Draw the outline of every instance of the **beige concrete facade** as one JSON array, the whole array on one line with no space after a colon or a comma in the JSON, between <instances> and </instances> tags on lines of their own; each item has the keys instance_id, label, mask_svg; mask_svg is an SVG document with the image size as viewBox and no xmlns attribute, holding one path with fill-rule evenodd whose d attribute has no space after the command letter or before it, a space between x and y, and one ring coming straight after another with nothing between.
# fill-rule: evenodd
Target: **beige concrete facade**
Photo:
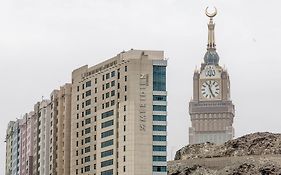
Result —
<instances>
[{"instance_id":1,"label":"beige concrete facade","mask_svg":"<svg viewBox=\"0 0 281 175\"><path fill-rule=\"evenodd\" d=\"M51 132L50 141L50 152L51 150L50 157L50 168L52 171L49 175L70 175L70 155L71 133L71 84L66 84L59 89L61 90L56 90L52 92L51 97L51 121L50 134Z\"/></svg>"},{"instance_id":2,"label":"beige concrete facade","mask_svg":"<svg viewBox=\"0 0 281 175\"><path fill-rule=\"evenodd\" d=\"M78 69L73 71L72 76L72 102L71 141L71 175L81 174L102 175L140 175L167 174L165 173L153 173L153 132L152 128L153 124L152 118L153 112L153 62L158 60L167 63L164 59L164 55L162 51L151 51L131 50L119 54L115 57L93 67L84 66ZM167 133L163 132L163 138ZM167 166L165 161L162 165ZM166 147L166 142L162 143Z\"/></svg>"}]
</instances>

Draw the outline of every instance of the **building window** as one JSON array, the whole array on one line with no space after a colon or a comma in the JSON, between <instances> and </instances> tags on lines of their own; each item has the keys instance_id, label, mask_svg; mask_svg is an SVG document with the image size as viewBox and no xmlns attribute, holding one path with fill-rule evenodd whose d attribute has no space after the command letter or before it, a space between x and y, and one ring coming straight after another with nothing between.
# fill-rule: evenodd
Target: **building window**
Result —
<instances>
[{"instance_id":1,"label":"building window","mask_svg":"<svg viewBox=\"0 0 281 175\"><path fill-rule=\"evenodd\" d=\"M153 105L153 111L167 111L167 107L162 105Z\"/></svg>"},{"instance_id":2,"label":"building window","mask_svg":"<svg viewBox=\"0 0 281 175\"><path fill-rule=\"evenodd\" d=\"M91 118L87 118L85 121L85 124L90 124L91 122Z\"/></svg>"},{"instance_id":3,"label":"building window","mask_svg":"<svg viewBox=\"0 0 281 175\"><path fill-rule=\"evenodd\" d=\"M89 91L86 91L86 97L91 95L91 90L87 90Z\"/></svg>"},{"instance_id":4,"label":"building window","mask_svg":"<svg viewBox=\"0 0 281 175\"><path fill-rule=\"evenodd\" d=\"M111 102L111 106L115 105L115 101L113 99Z\"/></svg>"},{"instance_id":5,"label":"building window","mask_svg":"<svg viewBox=\"0 0 281 175\"><path fill-rule=\"evenodd\" d=\"M85 172L89 172L90 170L90 166L85 166Z\"/></svg>"},{"instance_id":6,"label":"building window","mask_svg":"<svg viewBox=\"0 0 281 175\"><path fill-rule=\"evenodd\" d=\"M110 111L109 111L102 113L102 119L109 117L113 115L114 115L114 111L112 110Z\"/></svg>"},{"instance_id":7,"label":"building window","mask_svg":"<svg viewBox=\"0 0 281 175\"><path fill-rule=\"evenodd\" d=\"M86 138L85 139L85 144L89 143L91 140L91 139L92 138L88 137Z\"/></svg>"},{"instance_id":8,"label":"building window","mask_svg":"<svg viewBox=\"0 0 281 175\"><path fill-rule=\"evenodd\" d=\"M109 98L110 95L108 91L106 94L106 98Z\"/></svg>"},{"instance_id":9,"label":"building window","mask_svg":"<svg viewBox=\"0 0 281 175\"><path fill-rule=\"evenodd\" d=\"M110 83L106 83L106 88L107 90L110 86Z\"/></svg>"},{"instance_id":10,"label":"building window","mask_svg":"<svg viewBox=\"0 0 281 175\"><path fill-rule=\"evenodd\" d=\"M125 86L125 91L127 91L127 86Z\"/></svg>"},{"instance_id":11,"label":"building window","mask_svg":"<svg viewBox=\"0 0 281 175\"><path fill-rule=\"evenodd\" d=\"M112 165L113 165L113 159L109 160L101 162L101 167L106 167Z\"/></svg>"},{"instance_id":12,"label":"building window","mask_svg":"<svg viewBox=\"0 0 281 175\"><path fill-rule=\"evenodd\" d=\"M126 111L126 105L124 105L124 111Z\"/></svg>"},{"instance_id":13,"label":"building window","mask_svg":"<svg viewBox=\"0 0 281 175\"><path fill-rule=\"evenodd\" d=\"M129 67L125 66L125 72L127 72L128 68Z\"/></svg>"},{"instance_id":14,"label":"building window","mask_svg":"<svg viewBox=\"0 0 281 175\"><path fill-rule=\"evenodd\" d=\"M103 132L101 134L101 138L103 138L113 135L114 133L113 129L105 132Z\"/></svg>"},{"instance_id":15,"label":"building window","mask_svg":"<svg viewBox=\"0 0 281 175\"><path fill-rule=\"evenodd\" d=\"M89 134L91 132L91 128L90 127L85 129L85 134Z\"/></svg>"},{"instance_id":16,"label":"building window","mask_svg":"<svg viewBox=\"0 0 281 175\"><path fill-rule=\"evenodd\" d=\"M113 155L113 150L112 149L107 151L101 152L101 158L107 157Z\"/></svg>"},{"instance_id":17,"label":"building window","mask_svg":"<svg viewBox=\"0 0 281 175\"><path fill-rule=\"evenodd\" d=\"M112 71L111 73L111 77L114 77L115 75L115 71Z\"/></svg>"},{"instance_id":18,"label":"building window","mask_svg":"<svg viewBox=\"0 0 281 175\"><path fill-rule=\"evenodd\" d=\"M77 92L79 92L79 86L77 86Z\"/></svg>"},{"instance_id":19,"label":"building window","mask_svg":"<svg viewBox=\"0 0 281 175\"><path fill-rule=\"evenodd\" d=\"M108 72L106 75L106 79L109 79L110 78L110 74Z\"/></svg>"},{"instance_id":20,"label":"building window","mask_svg":"<svg viewBox=\"0 0 281 175\"><path fill-rule=\"evenodd\" d=\"M118 70L117 74L117 78L120 79L120 72Z\"/></svg>"},{"instance_id":21,"label":"building window","mask_svg":"<svg viewBox=\"0 0 281 175\"><path fill-rule=\"evenodd\" d=\"M167 129L168 128L164 125L153 125L153 131L166 131Z\"/></svg>"},{"instance_id":22,"label":"building window","mask_svg":"<svg viewBox=\"0 0 281 175\"><path fill-rule=\"evenodd\" d=\"M86 87L90 87L91 85L91 81L87 81L86 83Z\"/></svg>"},{"instance_id":23,"label":"building window","mask_svg":"<svg viewBox=\"0 0 281 175\"><path fill-rule=\"evenodd\" d=\"M115 96L115 90L114 90L112 91L111 92L111 96Z\"/></svg>"},{"instance_id":24,"label":"building window","mask_svg":"<svg viewBox=\"0 0 281 175\"><path fill-rule=\"evenodd\" d=\"M153 90L156 91L166 91L166 67L164 66L153 66Z\"/></svg>"},{"instance_id":25,"label":"building window","mask_svg":"<svg viewBox=\"0 0 281 175\"><path fill-rule=\"evenodd\" d=\"M112 169L105 171L101 172L101 175L113 175L113 169Z\"/></svg>"},{"instance_id":26,"label":"building window","mask_svg":"<svg viewBox=\"0 0 281 175\"><path fill-rule=\"evenodd\" d=\"M115 85L115 81L112 81L111 83L111 87L114 87Z\"/></svg>"},{"instance_id":27,"label":"building window","mask_svg":"<svg viewBox=\"0 0 281 175\"><path fill-rule=\"evenodd\" d=\"M153 101L167 101L167 100L166 96L162 95L153 95Z\"/></svg>"},{"instance_id":28,"label":"building window","mask_svg":"<svg viewBox=\"0 0 281 175\"><path fill-rule=\"evenodd\" d=\"M90 146L89 146L85 148L85 153L86 153L90 152L90 148L91 150Z\"/></svg>"},{"instance_id":29,"label":"building window","mask_svg":"<svg viewBox=\"0 0 281 175\"><path fill-rule=\"evenodd\" d=\"M126 83L127 80L127 76L124 77Z\"/></svg>"},{"instance_id":30,"label":"building window","mask_svg":"<svg viewBox=\"0 0 281 175\"><path fill-rule=\"evenodd\" d=\"M92 105L91 104L91 99L90 99L86 101L86 106Z\"/></svg>"},{"instance_id":31,"label":"building window","mask_svg":"<svg viewBox=\"0 0 281 175\"><path fill-rule=\"evenodd\" d=\"M167 172L167 167L165 166L153 166L153 172Z\"/></svg>"},{"instance_id":32,"label":"building window","mask_svg":"<svg viewBox=\"0 0 281 175\"><path fill-rule=\"evenodd\" d=\"M153 135L153 141L166 141L167 140L166 136L157 135Z\"/></svg>"},{"instance_id":33,"label":"building window","mask_svg":"<svg viewBox=\"0 0 281 175\"><path fill-rule=\"evenodd\" d=\"M85 112L86 115L90 115L91 113L91 109L87 109Z\"/></svg>"},{"instance_id":34,"label":"building window","mask_svg":"<svg viewBox=\"0 0 281 175\"><path fill-rule=\"evenodd\" d=\"M153 115L153 121L166 121L166 117L167 119L166 115Z\"/></svg>"},{"instance_id":35,"label":"building window","mask_svg":"<svg viewBox=\"0 0 281 175\"><path fill-rule=\"evenodd\" d=\"M95 84L97 84L97 78L95 78Z\"/></svg>"},{"instance_id":36,"label":"building window","mask_svg":"<svg viewBox=\"0 0 281 175\"><path fill-rule=\"evenodd\" d=\"M166 162L167 160L166 161L166 156L153 156L153 161L162 162Z\"/></svg>"},{"instance_id":37,"label":"building window","mask_svg":"<svg viewBox=\"0 0 281 175\"><path fill-rule=\"evenodd\" d=\"M114 141L113 143L113 139L106 141L101 143L101 148L103 148L113 145Z\"/></svg>"},{"instance_id":38,"label":"building window","mask_svg":"<svg viewBox=\"0 0 281 175\"><path fill-rule=\"evenodd\" d=\"M153 147L153 151L158 152L166 152L167 150L166 146L160 146L154 145Z\"/></svg>"},{"instance_id":39,"label":"building window","mask_svg":"<svg viewBox=\"0 0 281 175\"><path fill-rule=\"evenodd\" d=\"M101 127L104 128L111 126L114 124L114 120L110 120L110 121L105 122L101 124Z\"/></svg>"},{"instance_id":40,"label":"building window","mask_svg":"<svg viewBox=\"0 0 281 175\"><path fill-rule=\"evenodd\" d=\"M90 162L90 156L85 157L85 161L84 159L85 163Z\"/></svg>"}]
</instances>

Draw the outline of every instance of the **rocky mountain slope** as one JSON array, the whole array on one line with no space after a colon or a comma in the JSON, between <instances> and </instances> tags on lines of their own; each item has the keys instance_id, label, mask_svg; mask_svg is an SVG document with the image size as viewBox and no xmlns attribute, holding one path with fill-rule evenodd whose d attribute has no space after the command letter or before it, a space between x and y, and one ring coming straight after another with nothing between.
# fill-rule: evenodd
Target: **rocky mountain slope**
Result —
<instances>
[{"instance_id":1,"label":"rocky mountain slope","mask_svg":"<svg viewBox=\"0 0 281 175\"><path fill-rule=\"evenodd\" d=\"M281 174L281 134L275 134L264 132L266 133L257 133L246 135L237 139L229 141L221 145L217 145L209 143L189 145L183 148L176 153L175 160L168 163L168 167L169 175L200 175L198 174L207 175L245 175L256 175L260 174L264 175L275 174Z\"/></svg>"}]
</instances>

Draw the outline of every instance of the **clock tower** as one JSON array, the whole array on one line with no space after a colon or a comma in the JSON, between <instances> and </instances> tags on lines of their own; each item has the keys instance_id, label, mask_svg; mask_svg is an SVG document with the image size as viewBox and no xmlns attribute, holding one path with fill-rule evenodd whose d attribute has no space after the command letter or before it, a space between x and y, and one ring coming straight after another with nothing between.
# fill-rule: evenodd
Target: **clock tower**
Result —
<instances>
[{"instance_id":1,"label":"clock tower","mask_svg":"<svg viewBox=\"0 0 281 175\"><path fill-rule=\"evenodd\" d=\"M216 51L215 37L214 32L215 25L213 21L213 17L217 14L217 11L211 14L207 12L208 8L206 10L206 14L210 19L208 26L208 40L207 49L206 53L204 57L204 63L201 64L201 68L199 70L195 70L193 78L193 97L189 104L189 112L191 119L192 126L189 129L189 143L192 144L200 143L209 142L220 144L233 138L234 136L233 119L235 115L235 109L233 104L230 98L230 84L229 75L227 71L219 65L219 56Z\"/></svg>"}]
</instances>

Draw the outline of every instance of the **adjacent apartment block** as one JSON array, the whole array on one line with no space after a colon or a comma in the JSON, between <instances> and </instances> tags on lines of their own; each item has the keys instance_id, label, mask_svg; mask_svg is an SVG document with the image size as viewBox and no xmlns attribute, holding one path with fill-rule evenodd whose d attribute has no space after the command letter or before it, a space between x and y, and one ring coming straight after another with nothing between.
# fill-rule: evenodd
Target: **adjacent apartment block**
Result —
<instances>
[{"instance_id":1,"label":"adjacent apartment block","mask_svg":"<svg viewBox=\"0 0 281 175\"><path fill-rule=\"evenodd\" d=\"M49 172L50 175L70 175L70 164L71 130L71 91L72 87L71 84L66 84L59 89L61 90L56 90L52 92L51 97L51 107L50 130L49 147L50 151L49 156L49 162L50 160L49 166L52 171Z\"/></svg>"},{"instance_id":2,"label":"adjacent apartment block","mask_svg":"<svg viewBox=\"0 0 281 175\"><path fill-rule=\"evenodd\" d=\"M17 121L11 121L8 125L6 137L6 175L70 175L70 135L71 101L71 84L66 84L59 89L61 90L54 90L51 95L51 100L43 100L34 105L34 111L24 115L21 119L17 119Z\"/></svg>"},{"instance_id":3,"label":"adjacent apartment block","mask_svg":"<svg viewBox=\"0 0 281 175\"><path fill-rule=\"evenodd\" d=\"M166 88L166 70L167 62L162 51L153 51L131 50L119 54L115 57L93 67L84 66L78 69L73 71L72 76L73 85L72 92L72 127L71 134L72 138L71 149L71 175L85 174L102 175L154 175L166 174L166 159L167 133L166 128L167 104L166 99L167 95Z\"/></svg>"},{"instance_id":4,"label":"adjacent apartment block","mask_svg":"<svg viewBox=\"0 0 281 175\"><path fill-rule=\"evenodd\" d=\"M10 175L12 174L13 164L13 134L15 122L14 121L10 121L12 122L9 122L6 132L6 141L5 139L6 145L6 160L5 173L6 171L5 175Z\"/></svg>"}]
</instances>

